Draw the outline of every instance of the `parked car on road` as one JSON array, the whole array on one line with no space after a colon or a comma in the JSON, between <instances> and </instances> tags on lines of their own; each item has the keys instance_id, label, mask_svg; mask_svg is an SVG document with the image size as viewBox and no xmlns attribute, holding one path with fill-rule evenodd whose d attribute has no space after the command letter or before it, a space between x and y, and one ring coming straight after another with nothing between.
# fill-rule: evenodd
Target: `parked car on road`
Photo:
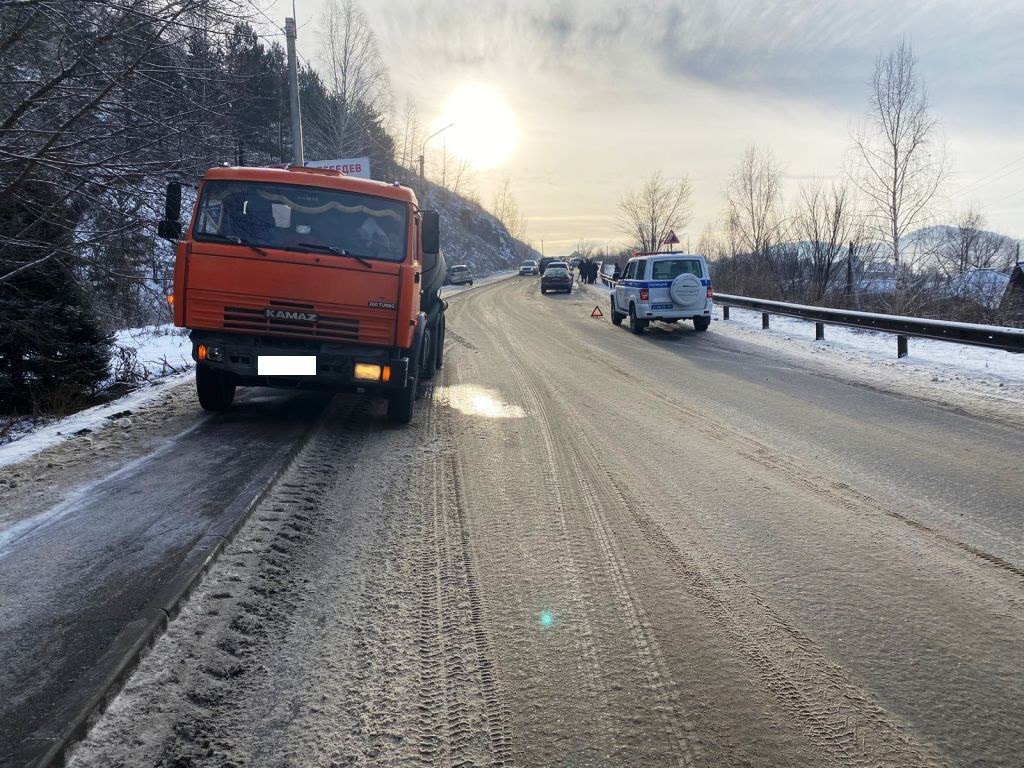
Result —
<instances>
[{"instance_id":1,"label":"parked car on road","mask_svg":"<svg viewBox=\"0 0 1024 768\"><path fill-rule=\"evenodd\" d=\"M541 278L541 284L540 289L542 294L546 294L549 291L563 291L571 294L573 281L572 277L568 269L564 266L556 266L556 264L551 264L547 269Z\"/></svg>"},{"instance_id":2,"label":"parked car on road","mask_svg":"<svg viewBox=\"0 0 1024 768\"><path fill-rule=\"evenodd\" d=\"M447 282L451 285L460 285L467 284L473 286L473 275L470 269L467 265L455 265L449 268Z\"/></svg>"},{"instance_id":3,"label":"parked car on road","mask_svg":"<svg viewBox=\"0 0 1024 768\"><path fill-rule=\"evenodd\" d=\"M519 271L519 275L539 275L539 266L536 260L524 260L520 266Z\"/></svg>"},{"instance_id":4,"label":"parked car on road","mask_svg":"<svg viewBox=\"0 0 1024 768\"><path fill-rule=\"evenodd\" d=\"M641 254L628 261L622 277L615 286L611 298L611 320L616 327L628 318L630 330L639 335L652 320L674 323L682 319L692 319L696 331L706 331L710 325L713 302L713 290L707 263L704 256L670 252L664 253Z\"/></svg>"}]
</instances>

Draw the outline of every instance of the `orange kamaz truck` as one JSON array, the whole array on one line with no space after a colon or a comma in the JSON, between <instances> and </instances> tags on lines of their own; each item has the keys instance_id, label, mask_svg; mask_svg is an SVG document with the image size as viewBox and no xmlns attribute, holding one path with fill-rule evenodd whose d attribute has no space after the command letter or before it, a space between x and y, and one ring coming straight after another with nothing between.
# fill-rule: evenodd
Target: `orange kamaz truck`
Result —
<instances>
[{"instance_id":1,"label":"orange kamaz truck","mask_svg":"<svg viewBox=\"0 0 1024 768\"><path fill-rule=\"evenodd\" d=\"M173 297L174 323L191 331L198 398L204 410L227 410L239 385L378 392L386 398L388 421L406 424L412 417L419 380L432 378L442 364L445 333L445 302L438 296L446 269L439 245L439 215L420 209L414 191L404 186L346 176L334 170L287 166L278 168L228 167L210 169L201 182L189 228L182 234L180 184L168 184L165 219L159 225L160 236L177 242Z\"/></svg>"}]
</instances>

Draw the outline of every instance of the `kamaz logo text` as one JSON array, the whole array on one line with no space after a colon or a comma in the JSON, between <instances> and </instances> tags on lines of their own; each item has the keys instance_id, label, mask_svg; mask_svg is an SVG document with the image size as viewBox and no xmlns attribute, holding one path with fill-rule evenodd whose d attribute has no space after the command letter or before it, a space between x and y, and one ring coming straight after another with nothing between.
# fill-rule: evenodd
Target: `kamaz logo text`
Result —
<instances>
[{"instance_id":1,"label":"kamaz logo text","mask_svg":"<svg viewBox=\"0 0 1024 768\"><path fill-rule=\"evenodd\" d=\"M317 314L308 312L295 311L272 309L265 309L265 316L270 319L287 320L307 322L315 322L318 318Z\"/></svg>"}]
</instances>

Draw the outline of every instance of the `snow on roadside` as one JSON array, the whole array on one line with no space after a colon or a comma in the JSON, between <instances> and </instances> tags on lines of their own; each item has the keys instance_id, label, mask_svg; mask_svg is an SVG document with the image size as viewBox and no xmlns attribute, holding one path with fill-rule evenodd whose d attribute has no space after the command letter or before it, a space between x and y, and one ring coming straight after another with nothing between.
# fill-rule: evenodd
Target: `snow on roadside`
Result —
<instances>
[{"instance_id":1,"label":"snow on roadside","mask_svg":"<svg viewBox=\"0 0 1024 768\"><path fill-rule=\"evenodd\" d=\"M760 343L785 344L793 352L818 358L827 353L848 361L866 363L873 367L908 369L936 380L963 375L982 380L993 379L996 385L1024 384L1024 356L998 350L928 339L909 338L909 356L902 359L896 357L896 335L861 329L826 325L824 341L814 342L814 322L774 315L770 319L770 331L761 330L761 312L730 308L730 321L722 321L722 307L716 306L714 312L714 330L750 339L756 337Z\"/></svg>"},{"instance_id":2,"label":"snow on roadside","mask_svg":"<svg viewBox=\"0 0 1024 768\"><path fill-rule=\"evenodd\" d=\"M0 445L0 468L19 462L86 430L94 431L114 420L120 414L140 408L161 397L168 389L188 379L193 362L191 358L191 343L187 335L170 325L161 325L120 331L116 334L115 345L128 349L135 354L136 372L146 383L142 388L117 399L48 423L42 420L29 420L15 426L7 436L7 441Z\"/></svg>"},{"instance_id":3,"label":"snow on roadside","mask_svg":"<svg viewBox=\"0 0 1024 768\"><path fill-rule=\"evenodd\" d=\"M711 333L750 342L778 353L812 361L849 378L880 385L892 386L926 396L941 394L947 399L966 402L976 395L1011 406L1024 405L1024 356L998 350L927 339L909 338L909 357L896 358L896 340L893 334L826 324L824 341L814 342L814 322L775 315L771 315L769 331L762 330L760 312L730 307L730 320L723 321L721 305L715 305ZM585 288L606 301L611 289L596 283Z\"/></svg>"},{"instance_id":4,"label":"snow on roadside","mask_svg":"<svg viewBox=\"0 0 1024 768\"><path fill-rule=\"evenodd\" d=\"M169 324L122 330L116 333L114 345L134 350L139 367L145 372L147 381L192 368L191 345L187 330L177 328Z\"/></svg>"}]
</instances>

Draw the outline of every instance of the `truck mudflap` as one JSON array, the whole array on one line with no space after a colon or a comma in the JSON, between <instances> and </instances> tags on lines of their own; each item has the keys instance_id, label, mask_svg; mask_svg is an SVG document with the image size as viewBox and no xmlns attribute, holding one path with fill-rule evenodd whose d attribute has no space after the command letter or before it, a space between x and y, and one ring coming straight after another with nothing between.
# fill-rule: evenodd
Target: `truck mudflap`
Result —
<instances>
[{"instance_id":1,"label":"truck mudflap","mask_svg":"<svg viewBox=\"0 0 1024 768\"><path fill-rule=\"evenodd\" d=\"M192 343L192 356L198 365L232 374L238 385L349 391L360 389L400 390L405 387L410 371L410 358L407 350L366 346L292 341L285 339L206 331L193 331L190 336Z\"/></svg>"}]
</instances>

